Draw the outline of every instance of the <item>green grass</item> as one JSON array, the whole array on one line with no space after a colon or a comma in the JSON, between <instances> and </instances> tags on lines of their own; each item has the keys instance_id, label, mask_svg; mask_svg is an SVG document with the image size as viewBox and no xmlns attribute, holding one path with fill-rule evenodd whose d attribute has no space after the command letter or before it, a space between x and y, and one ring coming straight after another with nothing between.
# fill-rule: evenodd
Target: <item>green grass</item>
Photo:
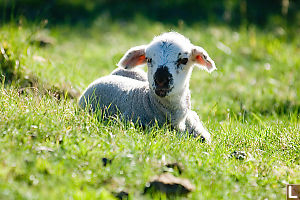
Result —
<instances>
[{"instance_id":1,"label":"green grass","mask_svg":"<svg viewBox=\"0 0 300 200\"><path fill-rule=\"evenodd\" d=\"M0 30L0 46L4 46L13 54L10 58L14 61L19 60L20 65L19 70L26 75L33 74L45 83L62 88L71 87L81 92L96 78L110 73L120 58L130 47L147 43L156 35L169 30L175 30L190 38L192 42L205 48L217 64L218 70L211 74L195 69L191 78L192 106L197 112L212 135L212 145L200 143L191 138L181 137L166 128L155 127L143 130L133 124L116 121L100 122L93 116L77 108L77 99L66 99L58 100L50 94L46 94L27 88L25 93L20 93L20 84L16 80L11 84L2 84L0 92L0 199L113 199L113 193L120 190L128 191L130 199L152 199L142 195L146 183L155 175L161 173L165 162L181 162L186 169L180 177L187 178L196 186L196 190L188 195L187 199L285 199L285 184L290 183L300 183L300 124L299 120L300 100L300 60L299 37L291 37L289 31L263 30L252 27L233 30L225 26L184 25L170 26L138 17L132 22L117 22L100 16L91 27L60 25L50 27L29 23L25 20L22 25L11 23L3 25ZM44 48L31 44L31 40L37 33L55 39L54 45ZM245 151L247 155L245 160L237 160L229 156L234 151ZM103 166L102 161L103 157L113 159L111 165Z\"/></svg>"}]
</instances>

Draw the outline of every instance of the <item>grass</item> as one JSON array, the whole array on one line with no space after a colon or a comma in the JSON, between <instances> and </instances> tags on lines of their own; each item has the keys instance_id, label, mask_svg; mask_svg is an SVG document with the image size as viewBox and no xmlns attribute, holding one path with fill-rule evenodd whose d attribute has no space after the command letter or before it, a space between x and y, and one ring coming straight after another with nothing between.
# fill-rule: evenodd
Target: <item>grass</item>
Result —
<instances>
[{"instance_id":1,"label":"grass","mask_svg":"<svg viewBox=\"0 0 300 200\"><path fill-rule=\"evenodd\" d=\"M2 78L3 83L0 90L0 199L114 199L113 193L121 190L128 191L130 199L151 199L150 195L142 195L145 185L153 176L161 173L164 165L169 162L181 162L185 169L180 177L187 178L196 186L196 190L183 198L192 199L285 199L285 184L300 183L300 138L299 113L300 107L299 90L300 80L299 37L291 37L289 30L278 27L268 31L259 29L253 26L240 28L235 30L225 26L210 26L198 24L188 26L184 24L174 26L149 21L139 16L132 22L117 22L103 16L95 20L90 27L62 25L50 26L24 21L4 24L0 30L0 47L5 46L12 55L10 64L18 60L20 64L14 69L23 74L22 78L32 75L45 84L59 88L71 88L82 92L89 83L99 77L110 73L126 50L133 46L149 43L153 36L169 30L175 30L189 37L193 43L204 47L216 62L218 70L211 74L195 69L191 80L192 106L197 112L212 135L212 145L200 143L191 138L181 137L166 128L152 127L144 131L130 123L118 121L97 121L95 117L78 109L76 99L65 98L57 99L51 92L45 93L23 86L20 81L14 80L10 83ZM30 42L37 35L54 39L54 44L44 48ZM233 151L246 151L246 157L243 161L229 157ZM102 162L102 158L112 159L112 163L104 167ZM26 91L20 93L20 88Z\"/></svg>"}]
</instances>

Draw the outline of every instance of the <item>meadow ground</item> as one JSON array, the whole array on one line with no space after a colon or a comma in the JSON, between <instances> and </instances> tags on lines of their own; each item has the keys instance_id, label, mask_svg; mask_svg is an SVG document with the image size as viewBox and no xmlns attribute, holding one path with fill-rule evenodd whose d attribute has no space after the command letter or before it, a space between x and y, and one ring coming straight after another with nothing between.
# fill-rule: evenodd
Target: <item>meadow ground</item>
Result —
<instances>
[{"instance_id":1,"label":"meadow ground","mask_svg":"<svg viewBox=\"0 0 300 200\"><path fill-rule=\"evenodd\" d=\"M0 102L0 199L114 199L114 192L125 191L129 193L129 199L152 199L151 195L143 195L145 185L154 176L162 172L166 163L173 162L183 163L184 171L180 176L176 170L168 170L175 175L189 180L197 188L186 196L177 198L198 199L285 199L286 183L300 183L300 123L299 119L300 105L300 39L293 31L280 27L274 27L263 31L254 26L234 28L224 26L197 24L188 26L183 23L176 25L168 25L154 22L138 17L132 22L117 22L103 16L97 19L88 27L77 25L58 25L46 26L44 22L31 24L25 20L3 24L0 29L0 57L1 71L7 78L1 77ZM79 109L76 98L65 98L68 94L57 95L55 90L73 91L74 97L96 78L110 73L120 58L130 47L148 43L156 35L171 30L178 31L189 38L192 42L205 48L216 63L218 70L210 74L195 68L191 80L192 106L212 135L212 145L203 144L191 138L181 137L169 129L154 127L144 130L129 123L124 123L117 119L113 121L97 121L95 117ZM244 152L244 160L229 156L234 152ZM112 159L111 163L104 167L102 158ZM45 46L39 42L41 38L51 42ZM168 198L158 194L157 198Z\"/></svg>"}]
</instances>

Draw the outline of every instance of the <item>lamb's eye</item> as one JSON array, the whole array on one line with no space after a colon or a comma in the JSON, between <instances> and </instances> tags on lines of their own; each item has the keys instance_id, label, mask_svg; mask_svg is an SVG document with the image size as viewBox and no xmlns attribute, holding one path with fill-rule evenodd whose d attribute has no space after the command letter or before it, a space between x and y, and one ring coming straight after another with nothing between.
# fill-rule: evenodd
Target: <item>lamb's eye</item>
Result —
<instances>
[{"instance_id":1,"label":"lamb's eye","mask_svg":"<svg viewBox=\"0 0 300 200\"><path fill-rule=\"evenodd\" d=\"M145 58L147 59L147 63L152 63L152 58Z\"/></svg>"},{"instance_id":2,"label":"lamb's eye","mask_svg":"<svg viewBox=\"0 0 300 200\"><path fill-rule=\"evenodd\" d=\"M181 64L186 65L188 61L188 58L180 58L179 60L178 58L177 64Z\"/></svg>"}]
</instances>

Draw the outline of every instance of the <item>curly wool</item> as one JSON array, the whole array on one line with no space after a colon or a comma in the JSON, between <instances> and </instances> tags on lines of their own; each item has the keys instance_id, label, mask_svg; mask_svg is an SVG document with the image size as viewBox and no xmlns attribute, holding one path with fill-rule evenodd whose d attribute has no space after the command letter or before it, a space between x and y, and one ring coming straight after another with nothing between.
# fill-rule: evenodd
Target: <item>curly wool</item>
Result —
<instances>
[{"instance_id":1,"label":"curly wool","mask_svg":"<svg viewBox=\"0 0 300 200\"><path fill-rule=\"evenodd\" d=\"M132 70L126 70L118 68L110 75L98 79L88 86L88 87L80 98L79 105L83 108L89 107L93 112L97 110L104 110L111 115L121 113L123 117L127 120L137 121L144 126L151 125L157 123L161 126L166 123L170 122L174 126L178 125L183 117L184 113L188 108L188 101L185 101L184 105L176 105L164 104L164 101L158 97L150 90L148 82L139 80L135 77L145 77L146 74ZM186 96L185 99L189 99Z\"/></svg>"}]
</instances>

